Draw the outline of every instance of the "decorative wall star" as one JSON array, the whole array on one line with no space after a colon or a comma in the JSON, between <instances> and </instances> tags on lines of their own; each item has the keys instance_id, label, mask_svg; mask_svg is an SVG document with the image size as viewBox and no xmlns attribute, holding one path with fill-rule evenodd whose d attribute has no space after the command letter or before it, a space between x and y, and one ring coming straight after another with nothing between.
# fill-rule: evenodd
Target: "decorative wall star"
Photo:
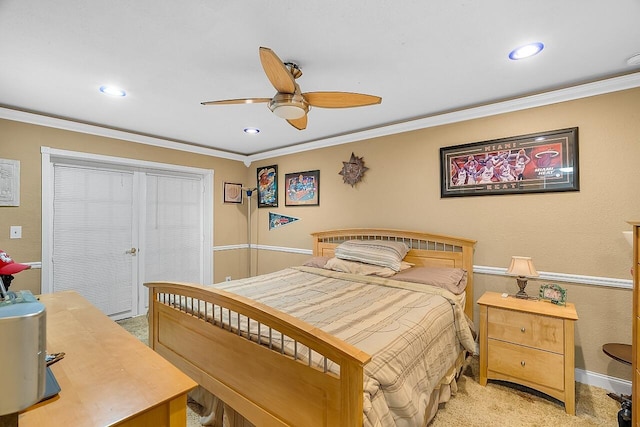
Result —
<instances>
[{"instance_id":1,"label":"decorative wall star","mask_svg":"<svg viewBox=\"0 0 640 427\"><path fill-rule=\"evenodd\" d=\"M343 167L339 174L343 176L343 182L352 186L352 187L362 179L364 174L369 168L364 166L364 162L362 157L356 157L352 151L350 160L347 162L343 162Z\"/></svg>"}]
</instances>

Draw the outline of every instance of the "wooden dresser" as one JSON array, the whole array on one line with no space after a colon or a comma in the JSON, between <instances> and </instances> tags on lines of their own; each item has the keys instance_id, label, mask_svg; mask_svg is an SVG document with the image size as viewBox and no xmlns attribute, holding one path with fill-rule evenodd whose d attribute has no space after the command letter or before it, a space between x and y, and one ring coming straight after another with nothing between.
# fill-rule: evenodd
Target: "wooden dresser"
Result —
<instances>
[{"instance_id":1,"label":"wooden dresser","mask_svg":"<svg viewBox=\"0 0 640 427\"><path fill-rule=\"evenodd\" d=\"M640 292L640 221L632 221L628 222L633 226L632 238L633 242L633 301L632 305L633 309L632 320L632 415L632 425L640 427L640 402L639 404L640 391Z\"/></svg>"},{"instance_id":2,"label":"wooden dresser","mask_svg":"<svg viewBox=\"0 0 640 427\"><path fill-rule=\"evenodd\" d=\"M39 296L46 309L47 337L47 352L66 352L66 357L50 366L61 388L60 393L51 399L32 406L19 414L19 426L24 427L68 426L79 427L109 426L130 427L184 427L187 421L186 408L187 393L198 384L110 319L76 292L68 291Z\"/></svg>"},{"instance_id":3,"label":"wooden dresser","mask_svg":"<svg viewBox=\"0 0 640 427\"><path fill-rule=\"evenodd\" d=\"M480 384L485 386L488 379L502 380L520 384L540 391L563 402L567 413L575 416L575 376L574 323L578 319L575 306L568 302L566 306L555 305L550 302L503 297L500 293L487 292L478 301L480 308Z\"/></svg>"}]
</instances>

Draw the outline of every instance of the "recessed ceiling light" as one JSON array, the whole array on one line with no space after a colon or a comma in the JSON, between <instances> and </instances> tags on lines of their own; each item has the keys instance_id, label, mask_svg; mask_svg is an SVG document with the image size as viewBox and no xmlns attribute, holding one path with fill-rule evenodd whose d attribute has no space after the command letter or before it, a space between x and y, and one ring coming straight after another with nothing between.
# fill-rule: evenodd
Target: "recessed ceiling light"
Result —
<instances>
[{"instance_id":1,"label":"recessed ceiling light","mask_svg":"<svg viewBox=\"0 0 640 427\"><path fill-rule=\"evenodd\" d=\"M257 134L261 131L260 130L256 128L251 128L245 128L244 131L245 133L250 134Z\"/></svg>"},{"instance_id":2,"label":"recessed ceiling light","mask_svg":"<svg viewBox=\"0 0 640 427\"><path fill-rule=\"evenodd\" d=\"M636 54L627 59L627 65L632 66L640 65L640 53L639 53L637 54Z\"/></svg>"},{"instance_id":3,"label":"recessed ceiling light","mask_svg":"<svg viewBox=\"0 0 640 427\"><path fill-rule=\"evenodd\" d=\"M544 47L543 43L539 42L534 42L536 43L531 43L517 48L513 50L509 53L509 58L512 60L517 60L527 58L535 55L542 51Z\"/></svg>"},{"instance_id":4,"label":"recessed ceiling light","mask_svg":"<svg viewBox=\"0 0 640 427\"><path fill-rule=\"evenodd\" d=\"M107 95L118 97L122 97L126 96L126 92L122 89L114 86L106 85L104 85L99 88L100 92L101 92Z\"/></svg>"}]
</instances>

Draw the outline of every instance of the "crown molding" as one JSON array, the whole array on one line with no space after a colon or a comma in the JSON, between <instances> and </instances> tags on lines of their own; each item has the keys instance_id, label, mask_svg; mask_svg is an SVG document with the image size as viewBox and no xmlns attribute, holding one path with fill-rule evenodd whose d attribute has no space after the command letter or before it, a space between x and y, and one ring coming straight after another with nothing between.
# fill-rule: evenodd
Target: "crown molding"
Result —
<instances>
[{"instance_id":1,"label":"crown molding","mask_svg":"<svg viewBox=\"0 0 640 427\"><path fill-rule=\"evenodd\" d=\"M0 107L0 119L4 119L43 126L53 128L132 142L164 148L221 158L245 162L246 156L209 148L192 145L180 142L113 129L73 121L34 113L11 109L4 107Z\"/></svg>"},{"instance_id":2,"label":"crown molding","mask_svg":"<svg viewBox=\"0 0 640 427\"><path fill-rule=\"evenodd\" d=\"M436 115L329 138L322 139L285 148L267 151L252 155L242 155L209 148L196 146L180 142L97 126L8 108L0 107L0 118L10 120L77 132L188 152L243 162L248 167L256 161L369 139L454 123L548 105L640 87L640 72L542 93Z\"/></svg>"},{"instance_id":3,"label":"crown molding","mask_svg":"<svg viewBox=\"0 0 640 427\"><path fill-rule=\"evenodd\" d=\"M359 132L324 139L248 156L250 162L327 147L368 139L460 122L548 105L609 93L640 87L640 73L635 73L622 76L543 93L523 97L436 115Z\"/></svg>"}]
</instances>

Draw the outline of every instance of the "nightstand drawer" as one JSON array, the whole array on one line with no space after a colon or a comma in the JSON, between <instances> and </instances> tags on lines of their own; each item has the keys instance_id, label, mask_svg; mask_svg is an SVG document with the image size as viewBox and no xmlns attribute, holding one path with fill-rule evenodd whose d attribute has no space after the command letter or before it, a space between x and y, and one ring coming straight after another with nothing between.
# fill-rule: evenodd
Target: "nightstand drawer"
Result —
<instances>
[{"instance_id":1,"label":"nightstand drawer","mask_svg":"<svg viewBox=\"0 0 640 427\"><path fill-rule=\"evenodd\" d=\"M490 307L488 311L488 338L492 338L558 353L564 353L564 338L563 319L504 309L494 307Z\"/></svg>"},{"instance_id":2,"label":"nightstand drawer","mask_svg":"<svg viewBox=\"0 0 640 427\"><path fill-rule=\"evenodd\" d=\"M562 355L534 349L497 340L489 339L488 345L489 349L488 354L488 370L500 373L513 378L522 380L553 388L557 390L564 390L564 358Z\"/></svg>"}]
</instances>

